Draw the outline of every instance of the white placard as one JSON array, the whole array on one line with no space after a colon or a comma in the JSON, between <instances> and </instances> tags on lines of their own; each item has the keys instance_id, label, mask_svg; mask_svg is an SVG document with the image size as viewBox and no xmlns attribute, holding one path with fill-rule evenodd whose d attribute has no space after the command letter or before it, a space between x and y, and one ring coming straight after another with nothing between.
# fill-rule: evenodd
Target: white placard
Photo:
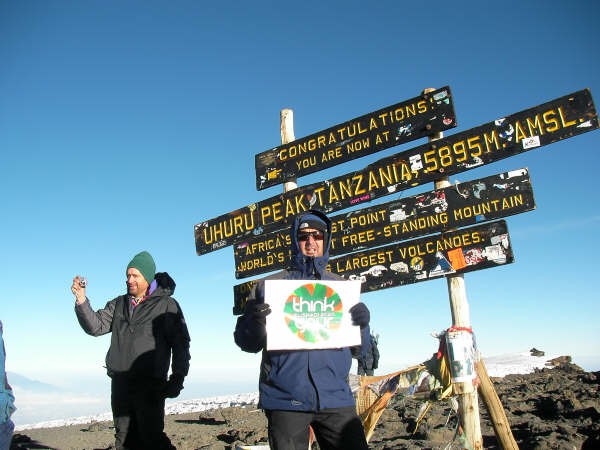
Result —
<instances>
[{"instance_id":1,"label":"white placard","mask_svg":"<svg viewBox=\"0 0 600 450\"><path fill-rule=\"evenodd\" d=\"M265 302L269 304L272 312L267 317L266 327L267 333L267 350L318 349L347 347L361 344L360 327L352 325L349 309L360 301L360 281L298 280L265 280Z\"/></svg>"}]
</instances>

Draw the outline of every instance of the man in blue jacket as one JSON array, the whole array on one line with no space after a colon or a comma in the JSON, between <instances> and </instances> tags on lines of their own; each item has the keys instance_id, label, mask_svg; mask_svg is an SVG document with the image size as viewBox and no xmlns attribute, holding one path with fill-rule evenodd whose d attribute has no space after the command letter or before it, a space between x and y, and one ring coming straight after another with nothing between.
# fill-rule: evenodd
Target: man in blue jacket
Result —
<instances>
[{"instance_id":1,"label":"man in blue jacket","mask_svg":"<svg viewBox=\"0 0 600 450\"><path fill-rule=\"evenodd\" d=\"M269 443L272 450L307 450L309 443L309 427L313 428L319 447L323 450L362 450L368 448L362 424L356 413L355 401L348 383L348 377L351 366L352 354L350 348L278 351L266 351L266 317L271 311L269 305L264 302L264 280L260 280L250 294L243 316L238 319L234 335L235 342L242 350L255 353L262 350L262 358L259 385L259 405L265 412L268 422ZM288 268L264 279L332 280L344 280L340 276L326 270L331 240L331 222L326 215L314 209L298 214L291 228L291 260ZM350 309L353 324L360 326L363 345L368 345L370 312L364 303L359 303Z\"/></svg>"},{"instance_id":2,"label":"man in blue jacket","mask_svg":"<svg viewBox=\"0 0 600 450\"><path fill-rule=\"evenodd\" d=\"M11 386L8 383L5 367L5 360L6 356L3 335L3 326L0 320L0 450L8 450L11 445L12 437L14 428L14 424L11 419L11 416L16 409L14 405L14 397Z\"/></svg>"}]
</instances>

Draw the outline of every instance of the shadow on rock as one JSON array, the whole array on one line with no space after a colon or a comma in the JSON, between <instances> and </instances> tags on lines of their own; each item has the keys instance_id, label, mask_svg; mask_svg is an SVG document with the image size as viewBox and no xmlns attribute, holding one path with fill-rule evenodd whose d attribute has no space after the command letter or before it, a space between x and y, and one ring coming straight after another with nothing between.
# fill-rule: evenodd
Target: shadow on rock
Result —
<instances>
[{"instance_id":1,"label":"shadow on rock","mask_svg":"<svg viewBox=\"0 0 600 450\"><path fill-rule=\"evenodd\" d=\"M225 425L227 422L224 420L219 420L212 417L200 417L199 419L195 420L175 420L176 423L190 424L211 425Z\"/></svg>"},{"instance_id":2,"label":"shadow on rock","mask_svg":"<svg viewBox=\"0 0 600 450\"><path fill-rule=\"evenodd\" d=\"M55 450L59 450L36 441L32 440L29 436L20 434L14 434L11 443L10 450L36 449Z\"/></svg>"}]
</instances>

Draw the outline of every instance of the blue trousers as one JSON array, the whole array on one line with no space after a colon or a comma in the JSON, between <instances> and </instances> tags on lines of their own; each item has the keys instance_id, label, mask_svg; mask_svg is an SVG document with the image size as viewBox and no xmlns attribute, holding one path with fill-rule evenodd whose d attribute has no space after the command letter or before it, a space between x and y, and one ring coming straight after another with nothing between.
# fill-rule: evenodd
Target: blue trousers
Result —
<instances>
[{"instance_id":1,"label":"blue trousers","mask_svg":"<svg viewBox=\"0 0 600 450\"><path fill-rule=\"evenodd\" d=\"M11 444L14 428L14 424L10 418L8 420L0 424L0 450L9 450Z\"/></svg>"}]
</instances>

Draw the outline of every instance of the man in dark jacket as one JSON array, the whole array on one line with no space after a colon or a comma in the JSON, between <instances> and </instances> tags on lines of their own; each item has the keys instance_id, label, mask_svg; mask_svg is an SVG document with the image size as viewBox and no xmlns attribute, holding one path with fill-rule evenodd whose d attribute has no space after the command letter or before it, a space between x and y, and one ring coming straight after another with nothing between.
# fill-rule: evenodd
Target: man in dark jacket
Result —
<instances>
[{"instance_id":1,"label":"man in dark jacket","mask_svg":"<svg viewBox=\"0 0 600 450\"><path fill-rule=\"evenodd\" d=\"M238 319L234 335L235 342L243 350L249 352L263 351L259 384L259 406L264 409L268 420L269 443L272 450L307 450L309 442L309 427L313 428L319 447L323 450L361 450L368 449L362 424L356 413L355 402L348 383L348 377L351 366L351 348L308 350L266 351L266 317L271 311L269 305L264 302L264 280L260 280L251 293L243 315ZM322 213L313 209L297 215L291 228L291 260L288 268L264 279L333 280L344 280L339 276L326 270L331 240L331 221ZM358 303L350 309L353 324L360 326L363 343L368 344L370 312L363 303Z\"/></svg>"},{"instance_id":2,"label":"man in dark jacket","mask_svg":"<svg viewBox=\"0 0 600 450\"><path fill-rule=\"evenodd\" d=\"M164 414L165 398L176 398L183 388L184 377L188 374L190 357L189 348L190 338L181 308L172 296L176 284L166 272L156 273L154 260L150 254L144 251L134 256L126 268L127 283L127 293L108 302L104 308L94 312L86 295L85 280L78 276L74 278L71 288L76 300L75 311L80 324L84 331L93 336L99 336L111 332L111 343L106 358L106 368L111 380L111 404L115 428L116 449L175 449L164 431ZM166 380L171 365L171 376Z\"/></svg>"}]
</instances>

